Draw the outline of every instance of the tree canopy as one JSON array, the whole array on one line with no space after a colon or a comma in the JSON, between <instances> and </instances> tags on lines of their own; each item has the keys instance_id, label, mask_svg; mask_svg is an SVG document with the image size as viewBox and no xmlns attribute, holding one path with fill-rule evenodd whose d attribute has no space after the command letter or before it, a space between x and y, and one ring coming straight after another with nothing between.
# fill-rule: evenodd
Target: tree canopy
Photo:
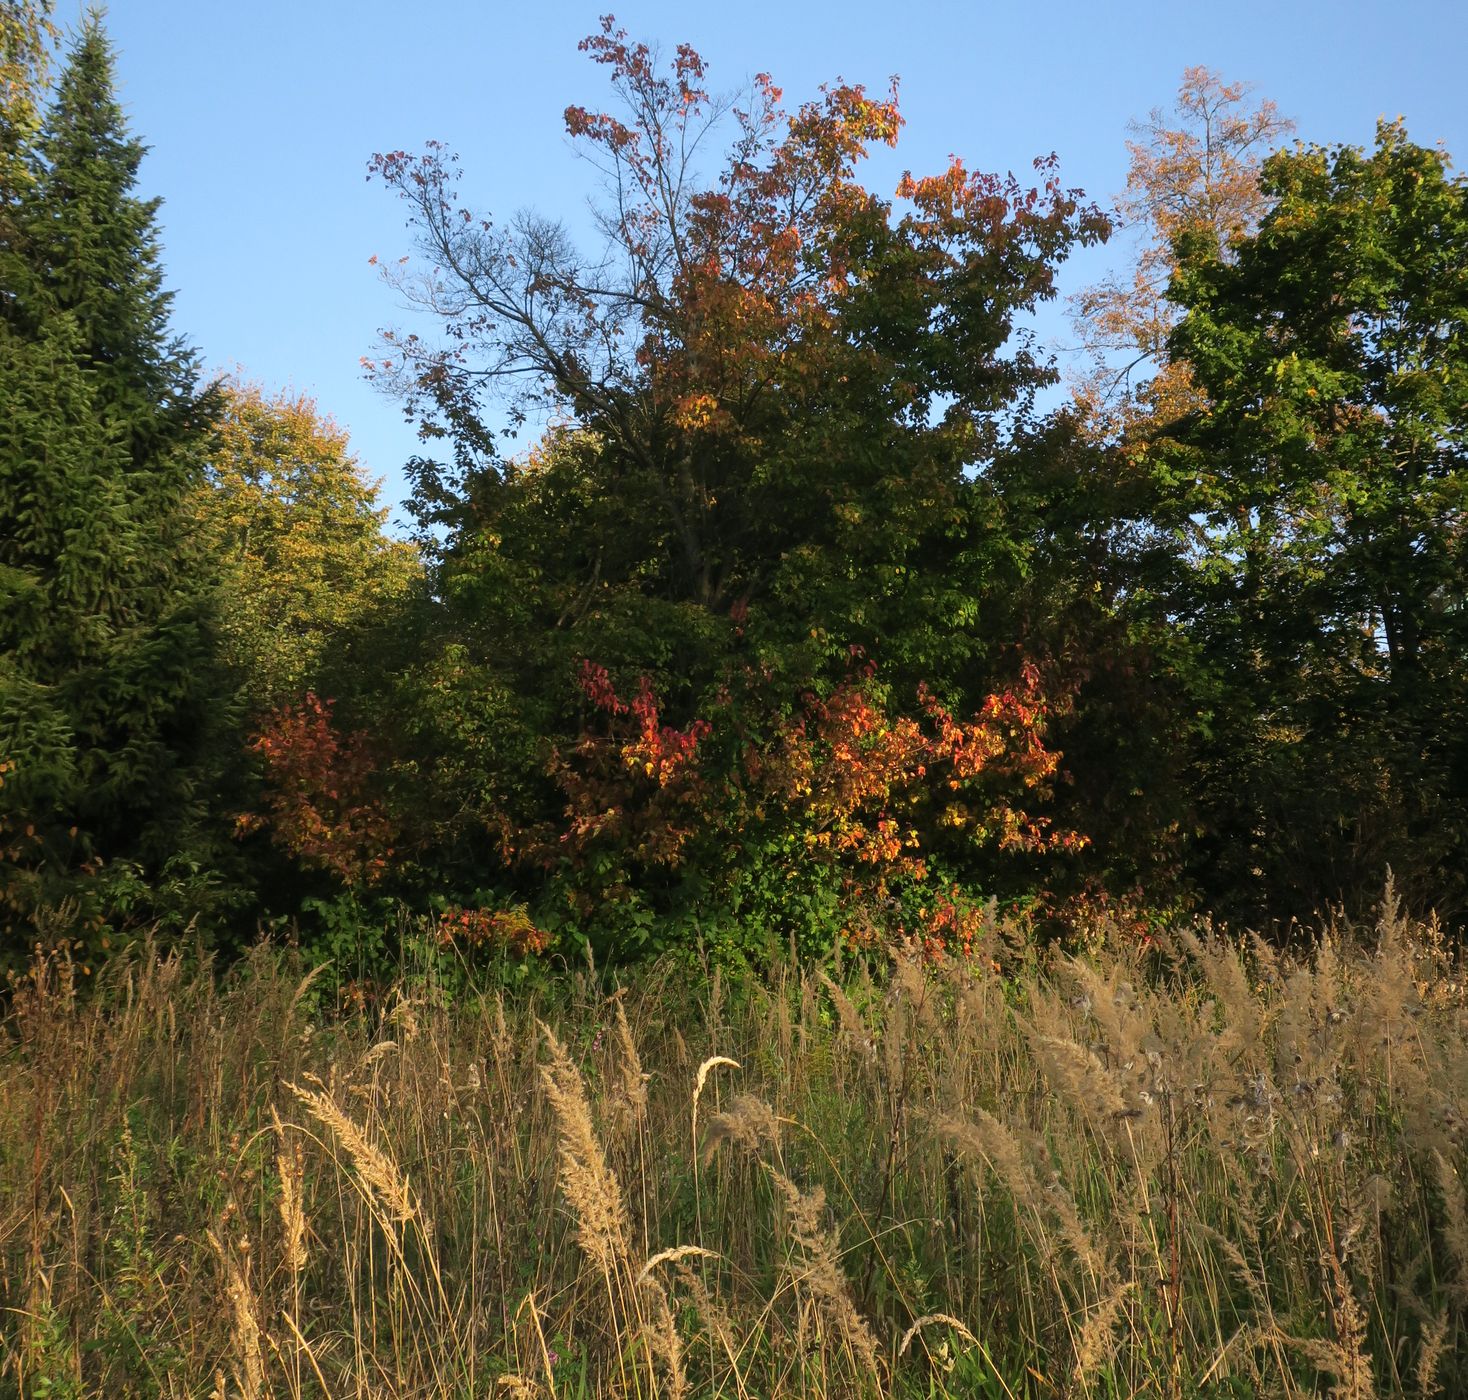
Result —
<instances>
[{"instance_id":1,"label":"tree canopy","mask_svg":"<svg viewBox=\"0 0 1468 1400\"><path fill-rule=\"evenodd\" d=\"M384 533L388 509L378 505L378 487L350 451L347 434L302 393L269 393L257 384L236 381L224 385L222 415L213 438L207 471L196 487L194 506L207 547L221 568L220 624L223 660L235 670L250 704L259 712L327 685L332 649L343 636L402 598L418 575L414 547Z\"/></svg>"},{"instance_id":2,"label":"tree canopy","mask_svg":"<svg viewBox=\"0 0 1468 1400\"><path fill-rule=\"evenodd\" d=\"M563 228L529 213L500 224L460 198L458 162L442 145L376 156L372 169L405 200L425 267L405 266L393 282L437 317L441 339L390 331L374 371L420 412L427 444L448 446L456 477L421 463L419 501L442 535L437 586L446 602L447 654L482 714L486 692L500 697L484 747L501 771L481 790L480 819L502 834L591 819L565 785L590 781L572 760L645 682L647 711L697 749L706 804L695 826L739 830L723 804L789 724L810 726L809 706L860 690L900 728L923 700L976 715L1017 684L1043 712L1047 683L1012 643L987 634L979 603L989 574L1009 552L984 475L1028 420L1035 392L1056 376L1026 341L1020 319L1055 293L1055 271L1072 247L1105 237L1105 217L1061 182L1053 159L1037 160L1035 185L971 171L957 158L936 177L905 176L892 201L870 192L856 178L868 148L899 138L897 97L842 83L790 111L767 74L741 99L713 97L702 57L684 45L666 65L609 21L582 46L607 73L619 106L609 113L569 106L565 124L612 192L597 218L606 249L582 254ZM507 386L512 406L554 411L565 421L524 461L502 461L486 413ZM957 830L982 846L995 835L976 805L932 803L929 835L903 839L958 851ZM872 821L902 825L885 790L871 795ZM601 704L586 692L587 664L610 677ZM726 155L712 174L699 167L722 136ZM433 747L462 747L461 719ZM710 852L687 864L709 877Z\"/></svg>"},{"instance_id":3,"label":"tree canopy","mask_svg":"<svg viewBox=\"0 0 1468 1400\"><path fill-rule=\"evenodd\" d=\"M1267 882L1334 894L1377 879L1387 863L1403 875L1431 870L1445 902L1459 886L1446 875L1465 834L1463 733L1465 437L1468 427L1468 270L1468 181L1452 175L1445 153L1412 144L1400 122L1381 124L1375 149L1306 147L1277 153L1263 164L1261 190L1272 206L1255 233L1234 239L1227 252L1191 231L1179 235L1172 295L1184 313L1170 344L1205 396L1204 405L1162 427L1149 453L1180 536L1184 568L1170 601L1186 621L1215 696L1211 763L1231 768L1233 783L1212 786L1209 843L1221 863L1268 871Z\"/></svg>"},{"instance_id":4,"label":"tree canopy","mask_svg":"<svg viewBox=\"0 0 1468 1400\"><path fill-rule=\"evenodd\" d=\"M410 543L396 538L345 433L306 396L202 377L197 354L172 332L154 202L136 192L143 149L123 120L100 20L88 20L52 84L48 5L0 0L0 876L8 931L82 925L96 942L144 919L206 917L222 942L262 920L300 921L331 945L402 907L434 912L445 935L526 955L580 939L616 956L697 938L723 956L756 956L774 938L823 956L844 943L968 949L993 900L1056 933L1138 933L1184 911L1285 920L1374 898L1390 868L1404 897L1458 919L1468 908L1468 715L1464 455L1468 416L1468 181L1390 122L1371 148L1277 145L1291 128L1272 103L1202 67L1185 71L1175 110L1133 128L1129 181L1114 218L1064 182L1053 154L1022 179L949 164L873 190L868 156L902 136L897 91L837 81L792 104L767 73L725 97L687 44L663 53L605 20L581 48L611 89L608 106L567 106L563 125L599 191L586 237L537 212L489 212L446 144L377 154L368 171L402 202L413 251L385 271L415 320L385 332L366 369L418 424ZM1088 363L1069 403L1031 327L1074 251L1106 240L1118 220L1137 235L1119 272L1072 301Z\"/></svg>"}]
</instances>

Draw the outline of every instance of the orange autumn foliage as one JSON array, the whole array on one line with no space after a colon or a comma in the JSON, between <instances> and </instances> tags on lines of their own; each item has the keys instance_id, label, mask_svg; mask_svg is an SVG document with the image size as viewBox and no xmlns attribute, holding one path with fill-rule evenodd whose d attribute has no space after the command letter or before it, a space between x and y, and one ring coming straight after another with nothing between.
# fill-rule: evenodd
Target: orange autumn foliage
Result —
<instances>
[{"instance_id":1,"label":"orange autumn foliage","mask_svg":"<svg viewBox=\"0 0 1468 1400\"><path fill-rule=\"evenodd\" d=\"M600 733L588 726L573 748L555 758L553 773L565 796L564 824L540 831L521 844L521 855L546 870L563 861L582 873L601 871L603 899L636 886L637 870L674 869L695 860L716 882L756 848L768 859L832 868L856 906L886 902L896 887L917 888L930 879L928 847L939 834L1003 851L1072 852L1087 843L1081 834L1058 829L1019 801L1022 793L1043 801L1060 757L1042 742L1048 707L1038 670L1026 665L1013 689L989 697L977 713L961 721L923 687L918 716L892 712L877 683L875 663L864 662L825 697L811 691L759 738L741 731L726 693L712 719L696 718L683 727L665 724L651 682L644 676L634 699L623 700L604 667L585 660L579 678L583 693L601 719ZM914 936L957 947L973 939L977 914L940 895Z\"/></svg>"},{"instance_id":2,"label":"orange autumn foliage","mask_svg":"<svg viewBox=\"0 0 1468 1400\"><path fill-rule=\"evenodd\" d=\"M787 723L766 752L747 751L744 764L759 803L779 802L798 821L807 851L848 859L871 872L870 893L885 898L888 882L898 876L921 882L927 875L923 828L944 827L963 833L974 842L1009 850L1041 851L1076 848L1085 842L1077 833L1052 831L1049 821L1015 805L1016 791L1037 789L1056 772L1060 756L1043 745L1046 704L1037 670L1027 665L1016 688L990 697L970 720L959 721L923 686L918 691L924 719L890 714L875 692L876 665L869 661L825 698L807 693L800 714ZM980 781L1000 787L999 792L983 792Z\"/></svg>"},{"instance_id":3,"label":"orange autumn foliage","mask_svg":"<svg viewBox=\"0 0 1468 1400\"><path fill-rule=\"evenodd\" d=\"M450 905L439 917L437 933L440 942L467 950L506 951L519 958L542 954L550 945L552 935L535 924L523 907L495 910Z\"/></svg>"},{"instance_id":4,"label":"orange autumn foliage","mask_svg":"<svg viewBox=\"0 0 1468 1400\"><path fill-rule=\"evenodd\" d=\"M521 852L533 863L547 866L560 859L583 865L595 849L611 848L624 852L627 858L647 867L673 867L682 863L687 845L700 827L708 785L698 765L699 747L713 727L700 719L682 729L662 724L658 701L646 676L631 702L620 699L605 668L586 660L577 679L587 699L607 722L605 734L586 729L568 752L553 754L550 771L566 796L564 828L529 833Z\"/></svg>"},{"instance_id":5,"label":"orange autumn foliage","mask_svg":"<svg viewBox=\"0 0 1468 1400\"><path fill-rule=\"evenodd\" d=\"M1182 236L1206 231L1226 258L1232 241L1253 231L1270 206L1259 181L1261 162L1295 128L1272 101L1251 102L1249 85L1225 83L1219 74L1201 65L1185 68L1172 114L1154 108L1145 122L1132 122L1126 190L1118 198L1118 214L1141 238L1131 270L1081 292L1071 300L1071 313L1089 364L1074 386L1077 402L1098 436L1129 434L1149 421L1168 423L1205 406L1205 399L1185 363L1170 356L1166 343L1182 312L1167 296L1176 267L1175 246Z\"/></svg>"},{"instance_id":6,"label":"orange autumn foliage","mask_svg":"<svg viewBox=\"0 0 1468 1400\"><path fill-rule=\"evenodd\" d=\"M393 853L394 827L379 798L370 791L375 768L364 732L341 735L332 721L333 702L309 692L300 703L281 706L272 711L250 747L261 758L264 769L264 813L246 813L237 819L238 834L268 829L274 842L305 865L329 872L349 886L372 884L381 878Z\"/></svg>"}]
</instances>

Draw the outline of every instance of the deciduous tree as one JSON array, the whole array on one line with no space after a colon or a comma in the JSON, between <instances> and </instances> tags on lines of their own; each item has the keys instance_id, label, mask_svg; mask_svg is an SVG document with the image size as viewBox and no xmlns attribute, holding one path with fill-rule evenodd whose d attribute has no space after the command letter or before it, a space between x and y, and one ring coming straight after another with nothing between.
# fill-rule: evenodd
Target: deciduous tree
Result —
<instances>
[{"instance_id":1,"label":"deciduous tree","mask_svg":"<svg viewBox=\"0 0 1468 1400\"><path fill-rule=\"evenodd\" d=\"M1464 897L1461 856L1468 843L1465 658L1468 652L1464 581L1468 574L1468 181L1453 174L1445 152L1414 145L1400 123L1382 123L1374 150L1311 147L1278 153L1264 164L1262 190L1273 206L1253 234L1233 240L1228 255L1203 231L1181 235L1173 296L1184 314L1169 343L1204 399L1147 452L1187 557L1169 606L1187 625L1211 686L1209 840L1220 880L1258 881L1261 893L1295 905L1366 894L1379 886L1388 863L1419 899L1449 907Z\"/></svg>"},{"instance_id":2,"label":"deciduous tree","mask_svg":"<svg viewBox=\"0 0 1468 1400\"><path fill-rule=\"evenodd\" d=\"M1074 241L1099 237L1105 224L1043 164L1038 188L968 171L959 161L937 178L903 181L904 214L856 183L856 169L871 143L895 143L900 125L894 93L875 98L859 86L837 85L788 114L772 81L761 74L743 105L710 97L702 58L683 46L663 73L654 53L607 23L582 45L609 73L626 116L567 108L567 129L605 174L615 197L600 213L606 253L581 255L562 226L525 214L500 227L459 200L455 160L441 147L378 156L374 170L403 196L430 271L402 273L397 284L442 317L443 343L394 333L374 371L427 411L426 432L450 437L462 460L495 471L483 414L485 396L509 379L529 398L567 413L598 439L597 476L638 510L640 534L659 545L660 562L643 589L714 611L820 593L820 611L854 604L830 596L834 573L878 565L860 589L868 631L907 559L961 514L962 474L994 451L1000 417L1051 376L1030 354L1005 354L1017 315L1053 293L1053 269ZM700 180L694 155L708 150L722 121L729 126L730 152L720 172Z\"/></svg>"},{"instance_id":3,"label":"deciduous tree","mask_svg":"<svg viewBox=\"0 0 1468 1400\"><path fill-rule=\"evenodd\" d=\"M348 435L303 394L268 394L258 385L236 381L225 386L223 412L213 440L207 475L197 489L193 504L221 574L220 625L223 658L239 673L250 704L261 713L325 684L332 644L369 625L379 612L402 597L418 573L415 549L385 533L387 509L378 505L378 488L349 449Z\"/></svg>"},{"instance_id":4,"label":"deciduous tree","mask_svg":"<svg viewBox=\"0 0 1468 1400\"><path fill-rule=\"evenodd\" d=\"M604 247L582 254L564 227L530 214L498 223L460 199L457 162L443 146L377 156L373 171L404 198L423 261L398 267L393 282L437 317L439 338L391 332L372 371L419 412L429 450L452 449L452 466L419 462L419 501L434 527L440 634L419 713L450 723L455 791L444 812L477 811L485 831L541 830L566 801L546 776L544 750L583 752L593 714L576 679L585 660L607 668L618 694L655 693L662 726L687 735L718 718L723 696L753 673L766 713L739 721L769 739L809 694L827 705L846 675L853 646L877 660L896 697L890 722L921 713L920 682L959 717L982 710L992 692L1024 670L1013 638L988 635L978 600L1009 545L985 474L1054 373L1017 329L1023 315L1054 293L1054 271L1073 246L1105 236L1105 218L1060 182L1053 159L1038 161L1035 186L971 171L958 159L933 178L904 177L893 200L871 193L857 178L868 148L898 139L897 95L839 83L791 111L766 74L740 99L713 96L701 56L681 45L665 64L609 21L582 46L607 73L621 104L615 113L568 107L565 126L602 176L611 198L597 211ZM501 394L522 412L553 410L566 423L525 460L501 461L487 415ZM701 778L723 786L739 756L727 725Z\"/></svg>"},{"instance_id":5,"label":"deciduous tree","mask_svg":"<svg viewBox=\"0 0 1468 1400\"><path fill-rule=\"evenodd\" d=\"M1172 114L1154 108L1145 122L1132 123L1127 185L1117 210L1134 237L1135 259L1129 268L1071 298L1071 314L1088 364L1076 387L1077 398L1096 429L1106 435L1125 431L1141 420L1167 421L1197 406L1200 393L1186 366L1171 359L1166 342L1180 314L1167 293L1176 268L1175 244L1182 236L1211 239L1224 260L1233 240L1254 230L1271 202L1258 180L1262 161L1294 128L1271 100L1254 102L1248 85L1226 83L1218 73L1197 65L1185 70Z\"/></svg>"},{"instance_id":6,"label":"deciduous tree","mask_svg":"<svg viewBox=\"0 0 1468 1400\"><path fill-rule=\"evenodd\" d=\"M0 238L11 237L3 222L11 212L10 206L30 179L30 147L38 127L55 30L50 20L52 0L0 0Z\"/></svg>"}]
</instances>

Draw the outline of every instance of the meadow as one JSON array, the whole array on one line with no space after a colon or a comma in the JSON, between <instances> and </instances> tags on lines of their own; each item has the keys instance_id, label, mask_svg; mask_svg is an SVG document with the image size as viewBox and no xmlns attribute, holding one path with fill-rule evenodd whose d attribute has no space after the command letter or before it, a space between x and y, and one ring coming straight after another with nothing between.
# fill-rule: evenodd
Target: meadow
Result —
<instances>
[{"instance_id":1,"label":"meadow","mask_svg":"<svg viewBox=\"0 0 1468 1400\"><path fill-rule=\"evenodd\" d=\"M683 955L616 974L585 966L513 992L472 989L431 961L354 1006L288 950L263 944L230 968L145 947L115 956L94 978L55 954L38 959L11 990L0 1056L0 1395L384 1400L420 1397L675 1397L1424 1396L1468 1393L1468 990L1462 953L1436 927L1406 919L1388 898L1378 921L1266 940L1181 928L1146 941L1100 937L1079 950L1043 949L991 916L968 959L851 958L824 971L792 959L736 976Z\"/></svg>"}]
</instances>

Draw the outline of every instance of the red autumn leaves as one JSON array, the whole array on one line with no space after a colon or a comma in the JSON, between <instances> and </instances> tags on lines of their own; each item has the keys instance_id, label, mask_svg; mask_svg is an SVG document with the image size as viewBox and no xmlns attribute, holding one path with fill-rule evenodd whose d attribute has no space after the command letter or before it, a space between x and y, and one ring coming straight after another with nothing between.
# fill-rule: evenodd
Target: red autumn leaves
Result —
<instances>
[{"instance_id":1,"label":"red autumn leaves","mask_svg":"<svg viewBox=\"0 0 1468 1400\"><path fill-rule=\"evenodd\" d=\"M236 821L239 835L267 828L277 844L308 867L328 871L348 886L370 885L382 877L393 854L394 825L372 785L376 769L365 733L339 734L332 721L333 702L309 692L299 704L278 707L268 717L250 748L260 757L264 770L264 813L247 813Z\"/></svg>"},{"instance_id":2,"label":"red autumn leaves","mask_svg":"<svg viewBox=\"0 0 1468 1400\"><path fill-rule=\"evenodd\" d=\"M928 848L939 834L1013 851L1075 850L1086 841L1076 832L1058 831L1022 804L1021 794L1041 799L1058 766L1058 755L1042 742L1047 706L1038 671L1027 665L1014 688L990 697L978 713L962 721L924 688L919 691L920 716L894 713L868 661L825 696L807 691L790 714L756 725L739 718L726 695L712 713L680 727L663 723L654 689L645 676L632 700L622 700L605 669L585 661L580 686L598 716L570 749L554 757L552 771L565 796L564 826L531 836L521 850L548 870L562 864L603 872L600 897L636 883L640 873L699 860L713 878L733 850L784 847L805 861L843 868L853 897L884 901L893 886L928 880Z\"/></svg>"},{"instance_id":3,"label":"red autumn leaves","mask_svg":"<svg viewBox=\"0 0 1468 1400\"><path fill-rule=\"evenodd\" d=\"M1075 850L1086 840L1029 811L1020 797L1043 798L1059 759L1042 741L1047 705L1038 671L1026 665L1013 689L989 697L978 713L961 720L923 687L918 691L919 715L895 713L870 661L860 665L827 695L805 692L791 712L761 724L759 734L724 695L714 713L679 725L666 723L653 685L644 675L631 699L622 698L604 666L584 660L577 681L591 711L578 739L548 757L547 770L565 797L561 822L509 830L504 846L523 869L576 872L571 886L583 903L622 897L651 873L699 861L712 881L727 875L749 849L835 869L854 907L885 903L896 888L917 889L929 881L929 849L936 841L957 839L1024 853ZM265 770L264 812L240 818L241 833L268 828L277 844L307 866L331 873L349 887L371 886L388 871L398 837L365 734L337 732L328 702L309 694L302 703L273 711L253 746ZM443 938L537 952L545 938L529 918L456 906L440 920ZM938 891L923 930L924 940L960 947L972 936L972 909Z\"/></svg>"}]
</instances>

